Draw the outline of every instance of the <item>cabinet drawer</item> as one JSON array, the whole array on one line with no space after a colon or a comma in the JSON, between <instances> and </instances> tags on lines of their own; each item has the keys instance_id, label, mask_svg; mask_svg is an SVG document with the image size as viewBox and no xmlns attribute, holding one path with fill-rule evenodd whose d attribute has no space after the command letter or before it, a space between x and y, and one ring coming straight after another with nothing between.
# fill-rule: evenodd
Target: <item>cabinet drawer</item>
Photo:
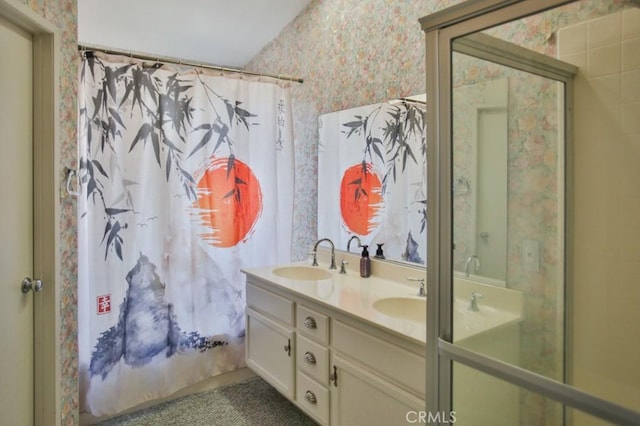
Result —
<instances>
[{"instance_id":1,"label":"cabinet drawer","mask_svg":"<svg viewBox=\"0 0 640 426\"><path fill-rule=\"evenodd\" d=\"M333 321L332 330L332 343L335 350L368 367L376 373L424 398L426 383L425 377L426 365L425 358L407 350L396 346L382 339L372 336L339 321Z\"/></svg>"},{"instance_id":2,"label":"cabinet drawer","mask_svg":"<svg viewBox=\"0 0 640 426\"><path fill-rule=\"evenodd\" d=\"M296 342L296 362L297 368L323 385L328 386L329 364L329 349L301 335L298 335Z\"/></svg>"},{"instance_id":3,"label":"cabinet drawer","mask_svg":"<svg viewBox=\"0 0 640 426\"><path fill-rule=\"evenodd\" d=\"M329 318L325 315L319 313L302 305L297 305L296 322L296 328L302 333L310 337L323 344L328 344L329 336Z\"/></svg>"},{"instance_id":4,"label":"cabinet drawer","mask_svg":"<svg viewBox=\"0 0 640 426\"><path fill-rule=\"evenodd\" d=\"M304 374L298 369L296 377L296 400L301 409L305 411L322 424L327 424L329 417L329 390Z\"/></svg>"},{"instance_id":5,"label":"cabinet drawer","mask_svg":"<svg viewBox=\"0 0 640 426\"><path fill-rule=\"evenodd\" d=\"M294 304L292 301L270 292L247 282L246 293L247 306L266 314L288 325L293 326Z\"/></svg>"}]
</instances>

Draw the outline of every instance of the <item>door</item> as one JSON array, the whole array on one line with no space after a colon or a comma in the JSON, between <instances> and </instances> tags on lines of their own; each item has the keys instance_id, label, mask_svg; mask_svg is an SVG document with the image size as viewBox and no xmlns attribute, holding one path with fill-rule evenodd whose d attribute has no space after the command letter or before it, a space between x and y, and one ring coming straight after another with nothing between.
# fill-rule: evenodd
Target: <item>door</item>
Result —
<instances>
[{"instance_id":1,"label":"door","mask_svg":"<svg viewBox=\"0 0 640 426\"><path fill-rule=\"evenodd\" d=\"M33 360L33 297L30 291L24 295L20 288L23 277L31 277L33 266L32 142L32 39L30 34L20 29L0 16L0 54L4 58L0 72L0 191L3 207L0 212L0 320L2 324L0 338L3 348L0 352L0 424L21 426L33 424L34 377Z\"/></svg>"},{"instance_id":2,"label":"door","mask_svg":"<svg viewBox=\"0 0 640 426\"><path fill-rule=\"evenodd\" d=\"M475 252L481 263L476 274L502 281L506 281L507 235L507 144L507 113L506 108L479 108L477 112L476 175L477 187L475 205L475 218L476 222L475 235Z\"/></svg>"}]
</instances>

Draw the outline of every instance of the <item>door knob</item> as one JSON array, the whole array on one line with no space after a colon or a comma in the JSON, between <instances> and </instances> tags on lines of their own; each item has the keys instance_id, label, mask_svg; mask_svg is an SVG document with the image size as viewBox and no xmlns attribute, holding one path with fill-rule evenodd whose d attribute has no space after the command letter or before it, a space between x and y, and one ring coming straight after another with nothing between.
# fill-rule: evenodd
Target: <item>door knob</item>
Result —
<instances>
[{"instance_id":1,"label":"door knob","mask_svg":"<svg viewBox=\"0 0 640 426\"><path fill-rule=\"evenodd\" d=\"M42 280L38 279L32 279L28 277L26 277L22 280L21 287L21 291L26 294L27 293L31 290L34 292L39 292L42 288L42 284L43 286Z\"/></svg>"}]
</instances>

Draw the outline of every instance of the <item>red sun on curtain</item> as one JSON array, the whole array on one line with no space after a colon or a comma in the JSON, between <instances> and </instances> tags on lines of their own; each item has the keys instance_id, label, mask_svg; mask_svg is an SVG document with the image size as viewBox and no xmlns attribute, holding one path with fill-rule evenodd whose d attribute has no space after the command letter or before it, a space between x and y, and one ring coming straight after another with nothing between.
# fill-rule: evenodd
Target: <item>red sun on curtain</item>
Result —
<instances>
[{"instance_id":1,"label":"red sun on curtain","mask_svg":"<svg viewBox=\"0 0 640 426\"><path fill-rule=\"evenodd\" d=\"M198 194L197 205L201 210L199 214L205 226L211 229L211 232L200 236L213 246L224 248L232 247L244 240L253 228L262 210L262 195L259 182L249 166L232 156L221 158L212 158L211 162L198 182L197 188Z\"/></svg>"},{"instance_id":2,"label":"red sun on curtain","mask_svg":"<svg viewBox=\"0 0 640 426\"><path fill-rule=\"evenodd\" d=\"M346 169L343 175L340 186L340 205L342 220L346 227L352 232L362 236L367 235L375 229L380 223L379 214L383 200L381 188L381 181L378 175L375 171L371 163L362 162Z\"/></svg>"}]
</instances>

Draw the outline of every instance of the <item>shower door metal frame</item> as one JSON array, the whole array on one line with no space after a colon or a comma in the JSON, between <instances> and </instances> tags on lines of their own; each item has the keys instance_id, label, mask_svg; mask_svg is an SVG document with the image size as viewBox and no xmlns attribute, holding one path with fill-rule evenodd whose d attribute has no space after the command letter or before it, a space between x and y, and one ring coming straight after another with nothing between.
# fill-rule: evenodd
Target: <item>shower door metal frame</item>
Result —
<instances>
[{"instance_id":1,"label":"shower door metal frame","mask_svg":"<svg viewBox=\"0 0 640 426\"><path fill-rule=\"evenodd\" d=\"M627 424L640 423L640 413L598 397L561 382L530 371L460 347L452 343L452 281L453 277L452 260L452 122L451 57L454 39L569 3L574 0L470 0L420 19L425 34L426 48L427 99L432 106L427 109L427 154L428 224L428 258L427 345L427 370L426 374L427 410L431 412L452 411L452 391L453 361L462 364L512 384L540 394L563 404L614 423ZM565 177L572 174L571 136L573 132L571 118L573 91L571 66L555 69L539 68L509 55L493 54L487 51L491 61L565 83L564 97L566 114L565 137ZM565 197L564 219L565 266L565 298L564 321L566 346L568 321L570 316L566 305L566 295L570 290L571 276L570 253L571 241L566 228L567 219L571 214L571 197ZM565 178L565 195L571 191L571 182Z\"/></svg>"}]
</instances>

